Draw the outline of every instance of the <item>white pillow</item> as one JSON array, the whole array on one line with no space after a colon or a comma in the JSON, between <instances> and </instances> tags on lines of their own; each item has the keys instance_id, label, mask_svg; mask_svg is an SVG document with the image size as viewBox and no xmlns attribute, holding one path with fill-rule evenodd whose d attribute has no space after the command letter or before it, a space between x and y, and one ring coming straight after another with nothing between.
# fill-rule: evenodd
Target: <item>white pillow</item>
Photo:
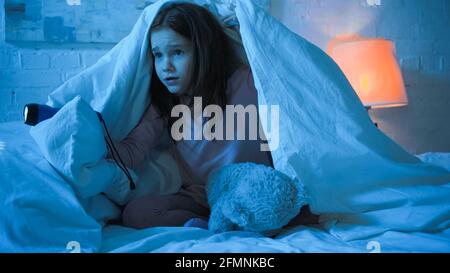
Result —
<instances>
[{"instance_id":1,"label":"white pillow","mask_svg":"<svg viewBox=\"0 0 450 273\"><path fill-rule=\"evenodd\" d=\"M44 156L48 161L72 186L80 198L88 198L99 194L106 190L117 175L117 166L111 162L107 161L105 157L107 151L102 127L96 113L80 96L76 96L59 110L52 118L46 120L31 128L30 133L35 140Z\"/></svg>"}]
</instances>

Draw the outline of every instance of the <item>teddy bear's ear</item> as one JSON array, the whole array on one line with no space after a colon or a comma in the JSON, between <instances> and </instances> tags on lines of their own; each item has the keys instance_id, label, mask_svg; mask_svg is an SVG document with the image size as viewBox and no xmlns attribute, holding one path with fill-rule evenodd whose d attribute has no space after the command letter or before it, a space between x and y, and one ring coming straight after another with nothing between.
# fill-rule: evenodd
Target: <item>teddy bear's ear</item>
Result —
<instances>
[{"instance_id":1,"label":"teddy bear's ear","mask_svg":"<svg viewBox=\"0 0 450 273\"><path fill-rule=\"evenodd\" d=\"M230 219L225 216L222 211L224 207L222 206L223 202L218 201L212 208L208 224L208 229L214 232L214 233L218 233L235 230L236 228L235 224L234 223L230 221Z\"/></svg>"}]
</instances>

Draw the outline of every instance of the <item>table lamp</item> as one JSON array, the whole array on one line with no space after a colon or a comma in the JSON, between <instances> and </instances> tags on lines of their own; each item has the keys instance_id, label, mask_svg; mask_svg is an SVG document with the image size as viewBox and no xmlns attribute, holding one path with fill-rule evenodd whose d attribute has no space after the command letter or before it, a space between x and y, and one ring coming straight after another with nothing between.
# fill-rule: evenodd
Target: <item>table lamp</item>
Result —
<instances>
[{"instance_id":1,"label":"table lamp","mask_svg":"<svg viewBox=\"0 0 450 273\"><path fill-rule=\"evenodd\" d=\"M393 42L385 39L377 38L365 38L357 36L352 36L345 38L336 38L329 43L328 49L328 53L340 67L356 92L366 109L388 107L403 106L408 104L408 101L400 68L397 62L395 48Z\"/></svg>"}]
</instances>

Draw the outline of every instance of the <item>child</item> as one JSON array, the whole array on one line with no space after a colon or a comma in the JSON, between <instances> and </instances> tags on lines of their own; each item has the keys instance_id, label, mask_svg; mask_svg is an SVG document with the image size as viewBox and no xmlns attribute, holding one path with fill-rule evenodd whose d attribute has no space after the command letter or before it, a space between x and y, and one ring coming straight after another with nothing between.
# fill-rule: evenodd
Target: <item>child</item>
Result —
<instances>
[{"instance_id":1,"label":"child","mask_svg":"<svg viewBox=\"0 0 450 273\"><path fill-rule=\"evenodd\" d=\"M212 171L224 165L241 162L252 162L272 166L271 154L260 149L261 140L207 140L183 140L175 141L170 133L175 120L171 115L172 108L177 105L186 105L194 113L194 97L202 99L203 110L207 105L218 105L225 111L225 105L258 105L257 94L249 67L240 63L225 32L211 13L203 7L186 3L165 6L155 18L150 30L150 44L154 61L153 77L151 84L151 103L139 123L122 142L117 144L118 151L127 167L134 168L144 160L149 151L158 145L168 131L173 143L170 150L182 170L183 184L178 193L167 195L148 195L133 200L125 207L122 218L124 226L143 228L157 226L182 226L191 219L199 218L206 220L210 213L205 190L206 180ZM200 127L204 124L196 124L193 116L183 117L192 119L191 125ZM247 124L245 128L236 128L237 131L247 129ZM225 128L225 112L223 122Z\"/></svg>"}]
</instances>

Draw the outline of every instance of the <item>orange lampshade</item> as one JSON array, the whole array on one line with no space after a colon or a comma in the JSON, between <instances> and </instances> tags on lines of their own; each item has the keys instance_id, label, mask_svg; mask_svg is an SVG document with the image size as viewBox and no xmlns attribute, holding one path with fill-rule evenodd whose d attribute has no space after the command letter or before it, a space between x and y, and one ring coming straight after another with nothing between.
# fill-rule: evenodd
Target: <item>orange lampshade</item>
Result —
<instances>
[{"instance_id":1,"label":"orange lampshade","mask_svg":"<svg viewBox=\"0 0 450 273\"><path fill-rule=\"evenodd\" d=\"M389 107L407 105L408 101L400 68L396 60L396 56L394 44L391 41L383 39L367 39L351 37L350 39L336 39L330 42L328 52L344 73L361 100L364 106L369 107Z\"/></svg>"}]
</instances>

